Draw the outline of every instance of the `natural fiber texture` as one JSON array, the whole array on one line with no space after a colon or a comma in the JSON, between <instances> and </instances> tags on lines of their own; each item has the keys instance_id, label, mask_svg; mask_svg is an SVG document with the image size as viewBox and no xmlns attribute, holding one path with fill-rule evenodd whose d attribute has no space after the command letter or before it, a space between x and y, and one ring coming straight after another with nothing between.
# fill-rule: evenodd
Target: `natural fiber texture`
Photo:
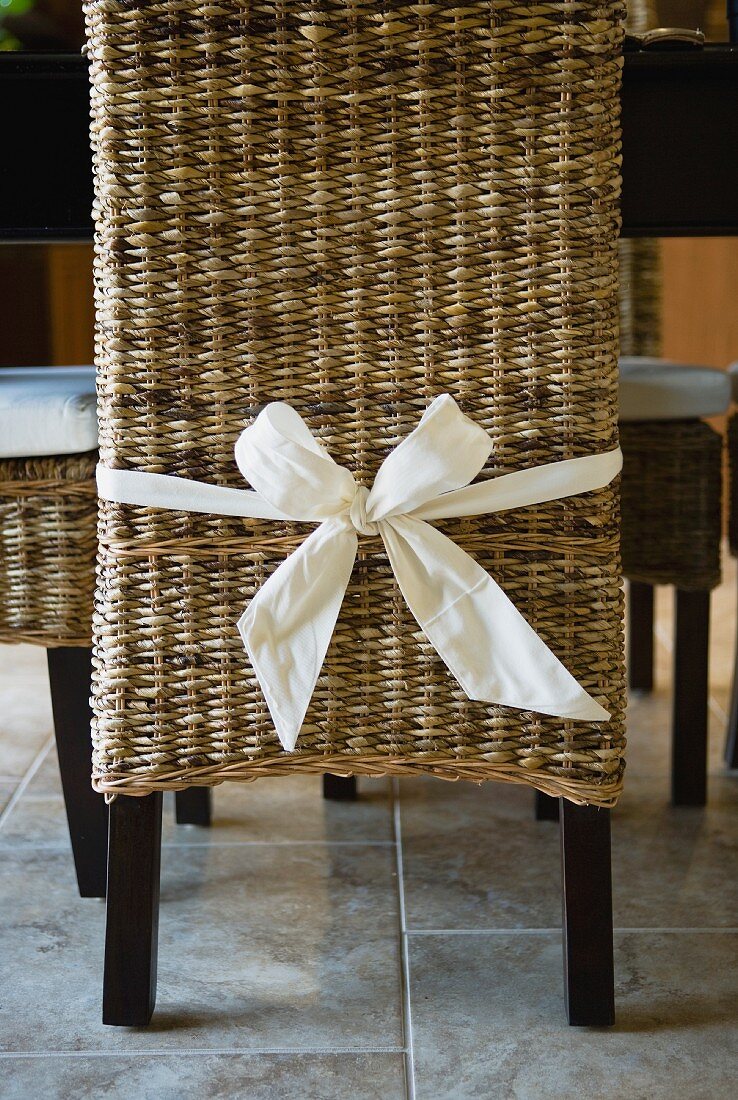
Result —
<instances>
[{"instance_id":1,"label":"natural fiber texture","mask_svg":"<svg viewBox=\"0 0 738 1100\"><path fill-rule=\"evenodd\" d=\"M662 278L660 256L660 242L655 239L621 239L618 246L620 270L620 354L624 356L638 356L659 357L662 352Z\"/></svg>"},{"instance_id":2,"label":"natural fiber texture","mask_svg":"<svg viewBox=\"0 0 738 1100\"><path fill-rule=\"evenodd\" d=\"M626 29L631 33L641 33L659 26L656 0L627 0L627 12Z\"/></svg>"},{"instance_id":3,"label":"natural fiber texture","mask_svg":"<svg viewBox=\"0 0 738 1100\"><path fill-rule=\"evenodd\" d=\"M102 461L109 466L162 472L241 487L232 448L240 431L270 399L291 402L340 463L369 485L383 456L411 430L432 397L447 391L491 434L496 448L483 476L609 449L617 443L617 248L620 144L618 122L623 6L619 3L378 3L367 0L247 0L204 7L190 0L133 5L126 0L96 0L87 6L97 184L96 264ZM416 626L398 590L379 540L365 539L295 753L282 752L235 626L243 606L309 527L108 505L102 508L94 691L95 785L101 791L130 793L301 771L365 774L419 774L525 782L584 803L613 804L621 786L624 747L621 603L617 550L617 488L512 513L438 524L493 575L583 686L614 713L607 726L572 722L470 701Z\"/></svg>"},{"instance_id":4,"label":"natural fiber texture","mask_svg":"<svg viewBox=\"0 0 738 1100\"><path fill-rule=\"evenodd\" d=\"M670 584L686 590L709 590L720 582L721 495L722 477L722 438L708 425L700 421L645 421L621 424L620 429L624 461L622 477L622 547L623 571L629 579L654 584Z\"/></svg>"},{"instance_id":5,"label":"natural fiber texture","mask_svg":"<svg viewBox=\"0 0 738 1100\"><path fill-rule=\"evenodd\" d=\"M738 556L738 415L734 411L728 418L726 432L727 455L728 491L728 532L730 551L734 556Z\"/></svg>"},{"instance_id":6,"label":"natural fiber texture","mask_svg":"<svg viewBox=\"0 0 738 1100\"><path fill-rule=\"evenodd\" d=\"M46 646L90 646L95 568L97 503L94 475L98 452L50 457L0 460L0 642L24 642Z\"/></svg>"}]
</instances>

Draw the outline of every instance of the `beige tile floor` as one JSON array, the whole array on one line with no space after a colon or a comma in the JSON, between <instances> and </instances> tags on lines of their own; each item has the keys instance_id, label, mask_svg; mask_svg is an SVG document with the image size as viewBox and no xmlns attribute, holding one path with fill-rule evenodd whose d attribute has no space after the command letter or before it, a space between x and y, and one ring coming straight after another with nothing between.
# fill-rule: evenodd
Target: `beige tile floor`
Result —
<instances>
[{"instance_id":1,"label":"beige tile floor","mask_svg":"<svg viewBox=\"0 0 738 1100\"><path fill-rule=\"evenodd\" d=\"M631 701L628 790L613 818L618 1024L610 1031L570 1029L563 1020L557 827L532 820L531 792L499 786L363 782L359 805L324 803L317 779L291 779L217 789L213 829L175 828L168 805L163 854L159 999L150 1029L106 1029L98 1022L104 906L77 898L54 756L43 652L21 647L0 649L0 1061L1 1100L91 1097L174 1098L357 1098L507 1098L546 1100L582 1095L591 1100L710 1100L736 1095L738 1057L738 775L725 775L720 759L732 657L736 586L733 563L714 601L711 715L712 762L708 810L673 810L668 805L670 592L659 592L658 688L653 697Z\"/></svg>"}]
</instances>

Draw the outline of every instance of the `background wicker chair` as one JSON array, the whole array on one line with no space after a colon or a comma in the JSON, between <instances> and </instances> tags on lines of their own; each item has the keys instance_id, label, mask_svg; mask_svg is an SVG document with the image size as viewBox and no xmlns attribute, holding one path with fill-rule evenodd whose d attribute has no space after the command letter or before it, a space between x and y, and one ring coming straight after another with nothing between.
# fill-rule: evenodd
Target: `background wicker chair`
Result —
<instances>
[{"instance_id":1,"label":"background wicker chair","mask_svg":"<svg viewBox=\"0 0 738 1100\"><path fill-rule=\"evenodd\" d=\"M624 404L621 434L624 456L622 509L624 573L628 577L629 625L628 672L631 689L650 691L653 684L654 583L667 583L676 586L672 792L674 804L702 804L706 796L706 766L709 591L719 580L719 503L721 487L718 437L700 418L723 410L724 382L711 374L694 375L691 379L653 361L661 355L662 325L661 276L659 241L638 239L620 241L620 352L626 359L621 392ZM650 0L628 0L628 30L638 34L659 25L658 5ZM649 421L639 403L645 391L653 416ZM707 387L704 397L698 392L701 385Z\"/></svg>"},{"instance_id":2,"label":"background wicker chair","mask_svg":"<svg viewBox=\"0 0 738 1100\"><path fill-rule=\"evenodd\" d=\"M104 897L106 889L107 815L104 799L91 788L90 696L91 692L91 631L95 569L97 501L94 473L98 458L94 367L0 368L0 642L42 645L47 651L56 744L79 891L82 897ZM209 791L195 789L177 793L176 814L179 823L206 824L210 819Z\"/></svg>"},{"instance_id":3,"label":"background wicker chair","mask_svg":"<svg viewBox=\"0 0 738 1100\"><path fill-rule=\"evenodd\" d=\"M709 630L710 592L720 581L722 439L702 418L725 413L729 402L729 381L721 369L668 363L660 359L626 358L621 363L621 436L624 459L622 482L622 544L623 570L630 583L629 599L630 625L628 664L630 686L636 690L651 690L653 682L653 585L668 584L676 588L672 744L672 801L678 805L702 805L706 800Z\"/></svg>"},{"instance_id":4,"label":"background wicker chair","mask_svg":"<svg viewBox=\"0 0 738 1100\"><path fill-rule=\"evenodd\" d=\"M61 777L80 894L84 897L105 897L107 814L103 798L94 792L88 779L91 765L90 720L91 634L95 564L97 507L94 473L97 460L94 367L72 368L24 368L0 370L0 642L9 643L25 642L46 647L47 652L54 723Z\"/></svg>"},{"instance_id":5,"label":"background wicker chair","mask_svg":"<svg viewBox=\"0 0 738 1100\"><path fill-rule=\"evenodd\" d=\"M96 264L101 462L105 468L168 474L241 487L232 451L241 430L271 399L292 403L335 458L368 485L383 458L415 425L432 397L448 391L491 436L495 450L481 477L612 449L616 442L618 117L623 5L594 3L525 5L511 2L380 6L360 0L252 0L208 10L191 0L142 5L92 0L87 4L97 196ZM624 698L616 484L580 497L439 526L488 569L582 685L612 712L607 724L570 721L469 700L416 627L377 538L363 540L337 627L294 753L283 751L234 624L244 606L305 534L303 526L108 503L102 505L95 621L94 782L112 801L104 1017L109 1024L142 1024L152 1016L155 992L161 791L298 771L339 775L422 774L523 783L562 797L567 1009L572 1023L611 1023L614 1010L608 812L623 784Z\"/></svg>"}]
</instances>

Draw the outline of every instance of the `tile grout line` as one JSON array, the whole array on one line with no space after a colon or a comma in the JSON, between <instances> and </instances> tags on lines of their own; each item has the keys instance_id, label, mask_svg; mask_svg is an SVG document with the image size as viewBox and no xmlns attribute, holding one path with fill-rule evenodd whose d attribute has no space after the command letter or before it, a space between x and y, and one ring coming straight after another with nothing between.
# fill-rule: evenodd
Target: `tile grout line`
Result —
<instances>
[{"instance_id":1,"label":"tile grout line","mask_svg":"<svg viewBox=\"0 0 738 1100\"><path fill-rule=\"evenodd\" d=\"M194 849L209 851L218 849L251 847L256 848L266 847L270 848L277 847L293 848L298 847L315 848L355 847L394 848L394 842L376 841L328 841L324 840L264 841L216 841L205 840L198 842L187 843L162 841L162 850ZM68 851L69 844L61 841L44 844L12 840L6 843L0 838L0 850L47 851Z\"/></svg>"},{"instance_id":2,"label":"tile grout line","mask_svg":"<svg viewBox=\"0 0 738 1100\"><path fill-rule=\"evenodd\" d=\"M454 928L416 929L405 932L406 937L431 936L526 936L561 935L561 929L557 927L545 927L541 928ZM637 927L625 926L619 927L615 926L613 930L615 934L734 934L738 933L738 926L693 927L669 927L649 926Z\"/></svg>"},{"instance_id":3,"label":"tile grout line","mask_svg":"<svg viewBox=\"0 0 738 1100\"><path fill-rule=\"evenodd\" d=\"M311 840L288 840L278 840L218 841L203 840L198 842L163 841L162 847L173 848L234 847L307 847L311 846L328 847L367 847L394 848L394 841L369 840L361 841L343 841L319 839Z\"/></svg>"},{"instance_id":4,"label":"tile grout line","mask_svg":"<svg viewBox=\"0 0 738 1100\"><path fill-rule=\"evenodd\" d=\"M410 991L410 968L404 884L404 865L402 845L402 834L400 810L399 780L393 776L392 783L393 825L396 850L396 864L399 916L400 924L402 998L405 1050L406 1100L416 1100L414 1046L414 1040Z\"/></svg>"},{"instance_id":5,"label":"tile grout line","mask_svg":"<svg viewBox=\"0 0 738 1100\"><path fill-rule=\"evenodd\" d=\"M21 779L2 813L0 813L0 829L1 829L42 764L49 752L54 740L53 735L45 743L39 751L27 770Z\"/></svg>"},{"instance_id":6,"label":"tile grout line","mask_svg":"<svg viewBox=\"0 0 738 1100\"><path fill-rule=\"evenodd\" d=\"M398 1047L358 1047L343 1048L321 1047L310 1048L296 1047L273 1047L252 1049L235 1047L213 1048L173 1048L117 1050L83 1049L73 1050L21 1051L0 1051L0 1061L15 1059L64 1058L75 1058L86 1057L95 1058L166 1057L228 1055L250 1057L258 1057L274 1055L301 1056L338 1056L369 1054L405 1054L404 1048Z\"/></svg>"}]
</instances>

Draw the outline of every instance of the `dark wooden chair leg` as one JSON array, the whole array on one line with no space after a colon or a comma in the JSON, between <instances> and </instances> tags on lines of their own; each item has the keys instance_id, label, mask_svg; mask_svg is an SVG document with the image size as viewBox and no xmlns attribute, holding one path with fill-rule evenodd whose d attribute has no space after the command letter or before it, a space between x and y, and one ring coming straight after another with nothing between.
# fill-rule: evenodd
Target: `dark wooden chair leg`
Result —
<instances>
[{"instance_id":1,"label":"dark wooden chair leg","mask_svg":"<svg viewBox=\"0 0 738 1100\"><path fill-rule=\"evenodd\" d=\"M89 702L91 691L91 649L83 647L59 647L47 649L47 657L55 734L63 793L79 891L82 897L105 897L106 885L108 813L104 797L93 790L91 784L91 714Z\"/></svg>"},{"instance_id":2,"label":"dark wooden chair leg","mask_svg":"<svg viewBox=\"0 0 738 1100\"><path fill-rule=\"evenodd\" d=\"M352 801L357 799L357 782L355 776L335 776L327 773L323 775L323 796L325 799L338 801Z\"/></svg>"},{"instance_id":3,"label":"dark wooden chair leg","mask_svg":"<svg viewBox=\"0 0 738 1100\"><path fill-rule=\"evenodd\" d=\"M654 587L649 584L631 581L628 588L628 614L629 632L627 662L628 680L631 690L650 692L653 688L654 644Z\"/></svg>"},{"instance_id":4,"label":"dark wooden chair leg","mask_svg":"<svg viewBox=\"0 0 738 1100\"><path fill-rule=\"evenodd\" d=\"M536 789L535 794L535 819L539 821L558 821L560 816L559 799L548 795Z\"/></svg>"},{"instance_id":5,"label":"dark wooden chair leg","mask_svg":"<svg viewBox=\"0 0 738 1100\"><path fill-rule=\"evenodd\" d=\"M688 591L677 589L676 597L674 664L674 685L672 739L672 801L674 805L700 806L705 804L707 791L708 675L710 593L706 591Z\"/></svg>"},{"instance_id":6,"label":"dark wooden chair leg","mask_svg":"<svg viewBox=\"0 0 738 1100\"><path fill-rule=\"evenodd\" d=\"M725 750L725 762L727 767L733 769L738 767L738 631L737 633L730 708Z\"/></svg>"},{"instance_id":7,"label":"dark wooden chair leg","mask_svg":"<svg viewBox=\"0 0 738 1100\"><path fill-rule=\"evenodd\" d=\"M562 798L560 818L562 865L563 929L565 999L569 1024L580 1026L608 1026L614 1023L613 919L610 850L610 814L608 810L578 806Z\"/></svg>"},{"instance_id":8,"label":"dark wooden chair leg","mask_svg":"<svg viewBox=\"0 0 738 1100\"><path fill-rule=\"evenodd\" d=\"M186 789L175 792L175 817L176 823L181 825L185 824L189 825L210 826L212 814L212 793L209 787L190 787Z\"/></svg>"},{"instance_id":9,"label":"dark wooden chair leg","mask_svg":"<svg viewBox=\"0 0 738 1100\"><path fill-rule=\"evenodd\" d=\"M154 1010L156 995L161 836L162 794L157 792L143 797L118 796L110 805L107 908L103 1000L103 1024L141 1026L148 1024Z\"/></svg>"}]
</instances>

